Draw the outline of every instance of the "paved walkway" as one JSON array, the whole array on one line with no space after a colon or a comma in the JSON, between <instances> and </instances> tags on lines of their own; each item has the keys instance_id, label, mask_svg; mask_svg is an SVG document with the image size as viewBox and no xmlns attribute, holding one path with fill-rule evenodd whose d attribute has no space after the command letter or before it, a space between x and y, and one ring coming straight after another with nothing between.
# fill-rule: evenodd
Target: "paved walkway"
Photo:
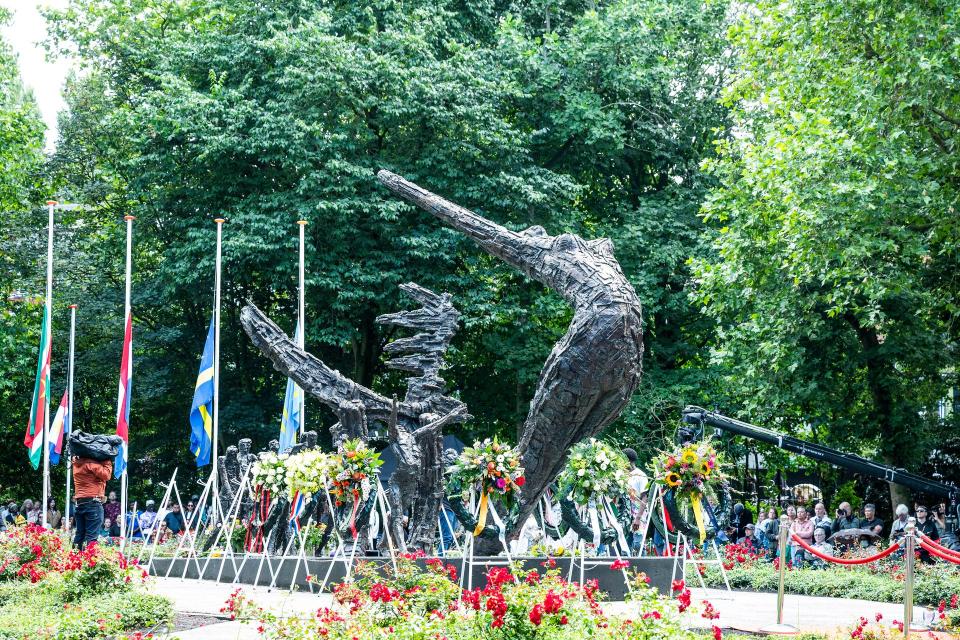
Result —
<instances>
[{"instance_id":1,"label":"paved walkway","mask_svg":"<svg viewBox=\"0 0 960 640\"><path fill-rule=\"evenodd\" d=\"M871 620L880 612L886 621L903 620L903 606L866 601L787 595L785 601L784 622L795 625L802 632L832 633L850 627L861 615ZM705 594L720 614L718 624L723 628L754 632L775 621L776 598L773 593L733 592L711 589ZM157 578L154 587L156 592L172 598L177 612L218 616L228 597L237 587L233 585L187 580ZM243 592L259 605L280 615L299 615L312 616L318 608L332 603L329 594L322 595L242 585ZM252 640L258 638L255 625L232 622L220 622L173 634L182 640ZM617 602L607 605L612 612L627 612L628 604ZM704 599L704 590L695 588L692 595L695 602ZM699 617L691 620L691 624L709 626L709 622ZM917 607L915 617L920 618L922 610Z\"/></svg>"}]
</instances>

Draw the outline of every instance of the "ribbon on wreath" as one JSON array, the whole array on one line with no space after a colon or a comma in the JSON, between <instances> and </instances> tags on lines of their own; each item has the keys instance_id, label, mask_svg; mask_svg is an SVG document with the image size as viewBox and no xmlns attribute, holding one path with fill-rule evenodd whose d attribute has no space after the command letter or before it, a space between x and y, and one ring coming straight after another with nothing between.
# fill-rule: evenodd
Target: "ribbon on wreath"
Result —
<instances>
[{"instance_id":1,"label":"ribbon on wreath","mask_svg":"<svg viewBox=\"0 0 960 640\"><path fill-rule=\"evenodd\" d=\"M701 544L705 543L706 533L703 517L701 499L702 501L702 495L697 492L693 492L691 496L691 502L694 516L697 526Z\"/></svg>"},{"instance_id":2,"label":"ribbon on wreath","mask_svg":"<svg viewBox=\"0 0 960 640\"><path fill-rule=\"evenodd\" d=\"M356 525L356 516L360 502L360 496L358 491L355 490L352 492L353 496L353 505L349 524L353 540L356 540L358 536Z\"/></svg>"},{"instance_id":3,"label":"ribbon on wreath","mask_svg":"<svg viewBox=\"0 0 960 640\"><path fill-rule=\"evenodd\" d=\"M592 541L595 549L600 546L602 533L600 527L599 516L595 500L591 498L588 502L588 514L593 537Z\"/></svg>"},{"instance_id":4,"label":"ribbon on wreath","mask_svg":"<svg viewBox=\"0 0 960 640\"><path fill-rule=\"evenodd\" d=\"M488 508L488 495L481 487L481 497L479 506L478 521L473 533L474 536L479 536L485 528Z\"/></svg>"}]
</instances>

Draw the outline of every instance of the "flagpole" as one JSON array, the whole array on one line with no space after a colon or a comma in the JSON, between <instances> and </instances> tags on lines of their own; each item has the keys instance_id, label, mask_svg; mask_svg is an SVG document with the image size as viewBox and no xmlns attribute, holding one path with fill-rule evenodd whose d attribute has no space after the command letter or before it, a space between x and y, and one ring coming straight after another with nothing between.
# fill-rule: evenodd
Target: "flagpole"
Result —
<instances>
[{"instance_id":1,"label":"flagpole","mask_svg":"<svg viewBox=\"0 0 960 640\"><path fill-rule=\"evenodd\" d=\"M301 350L304 350L306 329L305 320L305 232L306 220L300 220L296 223L299 225L299 290L298 313L298 320L301 331L299 336L298 345ZM302 440L305 429L305 393L301 388L300 400L301 404L300 409L300 436Z\"/></svg>"},{"instance_id":2,"label":"flagpole","mask_svg":"<svg viewBox=\"0 0 960 640\"><path fill-rule=\"evenodd\" d=\"M50 200L46 202L48 209L48 240L45 309L48 321L46 329L49 348L52 353L52 298L53 264L54 208L58 205L56 201ZM50 489L50 455L48 443L50 426L49 411L49 401L47 401L44 413L44 425L42 437L43 457L43 479L41 512L42 516L42 527L46 528L48 524L47 511ZM49 398L50 392L49 386L45 395ZM52 380L52 375L48 379Z\"/></svg>"},{"instance_id":3,"label":"flagpole","mask_svg":"<svg viewBox=\"0 0 960 640\"><path fill-rule=\"evenodd\" d=\"M68 384L68 396L67 415L69 424L72 428L73 410L75 335L76 303L69 306L71 314L69 341ZM66 530L69 532L71 484L72 456L67 455L66 472L66 494L64 506L64 520L66 523ZM69 454L69 441L63 443L63 450ZM66 431L66 423L63 430ZM65 432L64 437L68 438Z\"/></svg>"},{"instance_id":4,"label":"flagpole","mask_svg":"<svg viewBox=\"0 0 960 640\"><path fill-rule=\"evenodd\" d=\"M218 437L220 354L220 327L222 240L222 226L225 221L222 217L215 220L217 230L216 243L215 282L214 325L214 374L213 381L214 389L213 393L212 440L212 490L214 505L219 504L219 489L217 464L218 460ZM214 509L214 518L218 510Z\"/></svg>"},{"instance_id":5,"label":"flagpole","mask_svg":"<svg viewBox=\"0 0 960 640\"><path fill-rule=\"evenodd\" d=\"M132 224L135 219L133 215L125 215L124 219L126 223L126 249L125 272L125 302L124 325L124 336L126 331L126 324L129 318L132 324L131 311L131 286L132 264ZM126 460L124 469L121 478L121 506L120 545L122 551L126 538L126 531L128 491L129 447L129 425L127 425ZM132 379L132 370L128 375L128 381L123 382L129 385L129 379ZM125 393L130 393L129 388ZM127 349L126 344L122 348ZM128 365L132 367L132 361ZM122 406L117 410L122 410Z\"/></svg>"}]
</instances>

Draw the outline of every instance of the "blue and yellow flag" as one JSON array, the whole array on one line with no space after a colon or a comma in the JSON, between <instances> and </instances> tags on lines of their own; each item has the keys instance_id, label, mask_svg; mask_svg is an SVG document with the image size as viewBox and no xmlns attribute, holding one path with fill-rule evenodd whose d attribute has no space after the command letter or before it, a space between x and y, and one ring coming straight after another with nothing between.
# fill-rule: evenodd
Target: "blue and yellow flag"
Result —
<instances>
[{"instance_id":1,"label":"blue and yellow flag","mask_svg":"<svg viewBox=\"0 0 960 640\"><path fill-rule=\"evenodd\" d=\"M281 420L278 452L282 453L287 452L296 443L301 421L301 406L303 393L299 386L295 384L293 380L288 378ZM299 344L301 329L298 321L294 341Z\"/></svg>"},{"instance_id":2,"label":"blue and yellow flag","mask_svg":"<svg viewBox=\"0 0 960 640\"><path fill-rule=\"evenodd\" d=\"M213 427L214 369L214 347L215 333L214 322L212 318L201 360L190 416L191 429L190 450L196 458L198 468L210 464L211 458Z\"/></svg>"}]
</instances>

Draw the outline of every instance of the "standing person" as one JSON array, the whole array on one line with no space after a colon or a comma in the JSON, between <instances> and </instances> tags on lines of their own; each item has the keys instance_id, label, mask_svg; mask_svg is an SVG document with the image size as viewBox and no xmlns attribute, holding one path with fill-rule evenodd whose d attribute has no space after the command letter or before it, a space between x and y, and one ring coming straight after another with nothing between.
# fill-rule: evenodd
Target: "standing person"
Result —
<instances>
[{"instance_id":1,"label":"standing person","mask_svg":"<svg viewBox=\"0 0 960 640\"><path fill-rule=\"evenodd\" d=\"M14 502L10 502L7 506L7 514L5 517L5 525L10 528L16 524L16 520L19 514L19 509L18 505Z\"/></svg>"},{"instance_id":2,"label":"standing person","mask_svg":"<svg viewBox=\"0 0 960 640\"><path fill-rule=\"evenodd\" d=\"M936 525L932 519L928 518L928 509L923 505L916 506L916 528L918 532L923 534L932 540L937 541L940 537ZM928 551L920 547L920 560L927 564L933 564L935 561Z\"/></svg>"},{"instance_id":3,"label":"standing person","mask_svg":"<svg viewBox=\"0 0 960 640\"><path fill-rule=\"evenodd\" d=\"M833 533L843 530L850 529L859 528L859 519L852 515L852 506L847 502L842 502L839 506L836 512L836 517L833 522L831 529Z\"/></svg>"},{"instance_id":4,"label":"standing person","mask_svg":"<svg viewBox=\"0 0 960 640\"><path fill-rule=\"evenodd\" d=\"M630 554L639 555L639 547L642 537L640 530L646 506L644 498L649 481L648 477L637 465L638 456L635 450L631 448L625 448L623 452L630 464L630 470L628 480L629 504L631 510L630 539Z\"/></svg>"},{"instance_id":5,"label":"standing person","mask_svg":"<svg viewBox=\"0 0 960 640\"><path fill-rule=\"evenodd\" d=\"M73 468L75 488L74 501L76 505L75 518L76 532L73 545L81 550L98 539L104 516L103 507L105 487L113 469L112 459L101 461L75 456L73 460Z\"/></svg>"},{"instance_id":6,"label":"standing person","mask_svg":"<svg viewBox=\"0 0 960 640\"><path fill-rule=\"evenodd\" d=\"M47 510L47 519L48 525L51 529L55 530L59 528L61 524L62 516L61 512L56 507L56 498L50 497L48 501Z\"/></svg>"},{"instance_id":7,"label":"standing person","mask_svg":"<svg viewBox=\"0 0 960 640\"><path fill-rule=\"evenodd\" d=\"M867 529L880 536L882 533L884 523L882 519L876 517L875 504L869 503L864 505L864 517L859 521L860 528ZM861 547L865 549L875 544L875 539L868 536L861 536L860 543Z\"/></svg>"},{"instance_id":8,"label":"standing person","mask_svg":"<svg viewBox=\"0 0 960 640\"><path fill-rule=\"evenodd\" d=\"M815 528L823 528L825 532L829 535L832 525L832 519L827 514L827 510L823 502L817 502L814 507L814 515L812 519Z\"/></svg>"},{"instance_id":9,"label":"standing person","mask_svg":"<svg viewBox=\"0 0 960 640\"><path fill-rule=\"evenodd\" d=\"M814 525L807 512L805 507L800 506L796 508L796 519L792 524L790 528L790 533L800 539L804 544L813 545ZM793 554L792 558L794 566L800 566L806 561L806 555L801 545L791 545Z\"/></svg>"},{"instance_id":10,"label":"standing person","mask_svg":"<svg viewBox=\"0 0 960 640\"><path fill-rule=\"evenodd\" d=\"M109 519L112 523L117 523L119 522L121 506L115 491L110 491L108 495L107 501L104 505L104 517Z\"/></svg>"},{"instance_id":11,"label":"standing person","mask_svg":"<svg viewBox=\"0 0 960 640\"><path fill-rule=\"evenodd\" d=\"M745 537L745 529L747 524L752 524L753 520L751 512L741 503L735 503L733 510L733 515L731 521L731 526L736 528L736 532L735 539L738 540L741 538Z\"/></svg>"},{"instance_id":12,"label":"standing person","mask_svg":"<svg viewBox=\"0 0 960 640\"><path fill-rule=\"evenodd\" d=\"M776 554L778 544L779 526L779 518L775 507L769 507L759 526L759 534L763 543L764 548L767 552L768 557L773 558Z\"/></svg>"}]
</instances>

